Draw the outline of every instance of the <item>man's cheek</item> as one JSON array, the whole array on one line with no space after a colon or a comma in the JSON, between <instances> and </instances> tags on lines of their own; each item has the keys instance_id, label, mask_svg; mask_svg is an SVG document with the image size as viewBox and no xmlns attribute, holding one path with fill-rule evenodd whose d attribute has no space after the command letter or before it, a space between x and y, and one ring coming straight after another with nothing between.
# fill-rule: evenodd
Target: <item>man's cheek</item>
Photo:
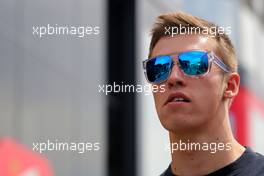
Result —
<instances>
[{"instance_id":1,"label":"man's cheek","mask_svg":"<svg viewBox=\"0 0 264 176\"><path fill-rule=\"evenodd\" d=\"M156 92L152 92L154 100L155 106L158 113L160 106L161 108L161 98L162 98L160 94L161 93Z\"/></svg>"},{"instance_id":2,"label":"man's cheek","mask_svg":"<svg viewBox=\"0 0 264 176\"><path fill-rule=\"evenodd\" d=\"M154 100L154 102L156 105L159 99L159 97L158 93L152 92Z\"/></svg>"},{"instance_id":3,"label":"man's cheek","mask_svg":"<svg viewBox=\"0 0 264 176\"><path fill-rule=\"evenodd\" d=\"M157 103L161 102L163 98L163 94L160 92L156 92L152 91L153 96L156 104L157 101Z\"/></svg>"},{"instance_id":4,"label":"man's cheek","mask_svg":"<svg viewBox=\"0 0 264 176\"><path fill-rule=\"evenodd\" d=\"M162 112L162 109L164 109L164 104L166 101L166 94L163 92L158 92L154 93L153 91L153 95L155 104L156 110L159 116Z\"/></svg>"}]
</instances>

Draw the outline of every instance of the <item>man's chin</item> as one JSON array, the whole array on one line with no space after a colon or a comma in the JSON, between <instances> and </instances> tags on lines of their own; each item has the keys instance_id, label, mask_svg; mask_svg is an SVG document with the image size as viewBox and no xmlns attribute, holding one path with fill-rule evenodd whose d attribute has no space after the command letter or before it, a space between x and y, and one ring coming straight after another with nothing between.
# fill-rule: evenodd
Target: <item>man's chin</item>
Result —
<instances>
[{"instance_id":1,"label":"man's chin","mask_svg":"<svg viewBox=\"0 0 264 176\"><path fill-rule=\"evenodd\" d=\"M201 122L194 121L193 119L166 119L162 121L161 122L162 125L167 131L176 133L187 132L194 131L192 130L199 129L201 126Z\"/></svg>"}]
</instances>

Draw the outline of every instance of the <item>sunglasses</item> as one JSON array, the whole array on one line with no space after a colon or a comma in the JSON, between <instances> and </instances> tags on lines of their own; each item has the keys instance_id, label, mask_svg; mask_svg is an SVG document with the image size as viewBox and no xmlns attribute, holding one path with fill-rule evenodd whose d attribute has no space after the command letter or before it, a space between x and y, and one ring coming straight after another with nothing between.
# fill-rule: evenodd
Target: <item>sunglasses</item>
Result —
<instances>
[{"instance_id":1,"label":"sunglasses","mask_svg":"<svg viewBox=\"0 0 264 176\"><path fill-rule=\"evenodd\" d=\"M148 59L144 61L143 62L143 67L145 71L145 75L148 82L154 84L158 84L167 80L171 73L172 69L175 64L174 58L178 58L176 63L180 69L185 75L193 77L197 77L206 75L210 70L211 68L212 63L214 63L222 69L226 73L230 72L230 68L222 62L222 60L215 55L211 50L210 52L204 51L200 51L195 50L191 51L187 51L183 52L173 55L163 55Z\"/></svg>"}]
</instances>

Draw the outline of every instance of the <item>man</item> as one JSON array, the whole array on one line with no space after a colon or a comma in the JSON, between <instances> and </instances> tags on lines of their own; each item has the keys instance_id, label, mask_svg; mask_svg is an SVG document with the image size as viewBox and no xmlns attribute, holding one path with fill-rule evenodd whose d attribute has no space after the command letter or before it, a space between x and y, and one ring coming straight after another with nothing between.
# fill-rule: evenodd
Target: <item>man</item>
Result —
<instances>
[{"instance_id":1,"label":"man","mask_svg":"<svg viewBox=\"0 0 264 176\"><path fill-rule=\"evenodd\" d=\"M264 157L257 153L253 152L250 148L241 146L233 136L229 119L229 108L233 99L239 91L240 77L237 71L237 61L234 48L228 36L223 32L223 28L221 28L212 23L185 13L180 12L178 13L166 14L159 16L155 25L152 31L152 36L149 53L149 59L143 61L146 77L149 82L154 85L162 86L165 91L157 91L153 92L155 102L155 106L161 123L169 132L172 161L169 167L162 175L167 176L177 175L192 176L210 175L211 176L229 176L233 175L244 176L257 176L264 175Z\"/></svg>"}]
</instances>

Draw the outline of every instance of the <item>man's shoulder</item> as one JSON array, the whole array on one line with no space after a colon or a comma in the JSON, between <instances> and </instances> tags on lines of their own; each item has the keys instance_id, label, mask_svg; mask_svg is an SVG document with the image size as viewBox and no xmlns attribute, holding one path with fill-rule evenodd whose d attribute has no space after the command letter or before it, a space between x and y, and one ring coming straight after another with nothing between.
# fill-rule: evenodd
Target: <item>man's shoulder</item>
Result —
<instances>
[{"instance_id":1,"label":"man's shoulder","mask_svg":"<svg viewBox=\"0 0 264 176\"><path fill-rule=\"evenodd\" d=\"M251 148L247 147L246 148L246 149L242 156L234 162L218 170L213 173L209 174L211 176L227 174L225 175L231 175L235 173L240 176L244 176L248 175L253 176L264 176L264 155L261 154L253 151ZM169 165L169 167L159 176L176 176L172 173L171 169L171 165Z\"/></svg>"},{"instance_id":2,"label":"man's shoulder","mask_svg":"<svg viewBox=\"0 0 264 176\"><path fill-rule=\"evenodd\" d=\"M246 146L246 150L245 152L242 156L241 160L248 161L260 162L259 163L259 164L263 164L264 166L264 155L261 154L252 150L251 148L247 147Z\"/></svg>"},{"instance_id":3,"label":"man's shoulder","mask_svg":"<svg viewBox=\"0 0 264 176\"><path fill-rule=\"evenodd\" d=\"M260 176L264 176L264 155L263 155L259 153L255 152L249 148L247 148L246 152L246 156L244 160L244 165L247 166L246 172L253 175Z\"/></svg>"},{"instance_id":4,"label":"man's shoulder","mask_svg":"<svg viewBox=\"0 0 264 176\"><path fill-rule=\"evenodd\" d=\"M172 173L171 168L171 163L169 166L160 176L176 176Z\"/></svg>"},{"instance_id":5,"label":"man's shoulder","mask_svg":"<svg viewBox=\"0 0 264 176\"><path fill-rule=\"evenodd\" d=\"M218 176L222 175L231 176L235 175L240 176L264 176L264 156L258 153L253 151L251 148L248 147L247 146L245 151L237 160L230 164L210 174L207 175L210 176Z\"/></svg>"}]
</instances>

